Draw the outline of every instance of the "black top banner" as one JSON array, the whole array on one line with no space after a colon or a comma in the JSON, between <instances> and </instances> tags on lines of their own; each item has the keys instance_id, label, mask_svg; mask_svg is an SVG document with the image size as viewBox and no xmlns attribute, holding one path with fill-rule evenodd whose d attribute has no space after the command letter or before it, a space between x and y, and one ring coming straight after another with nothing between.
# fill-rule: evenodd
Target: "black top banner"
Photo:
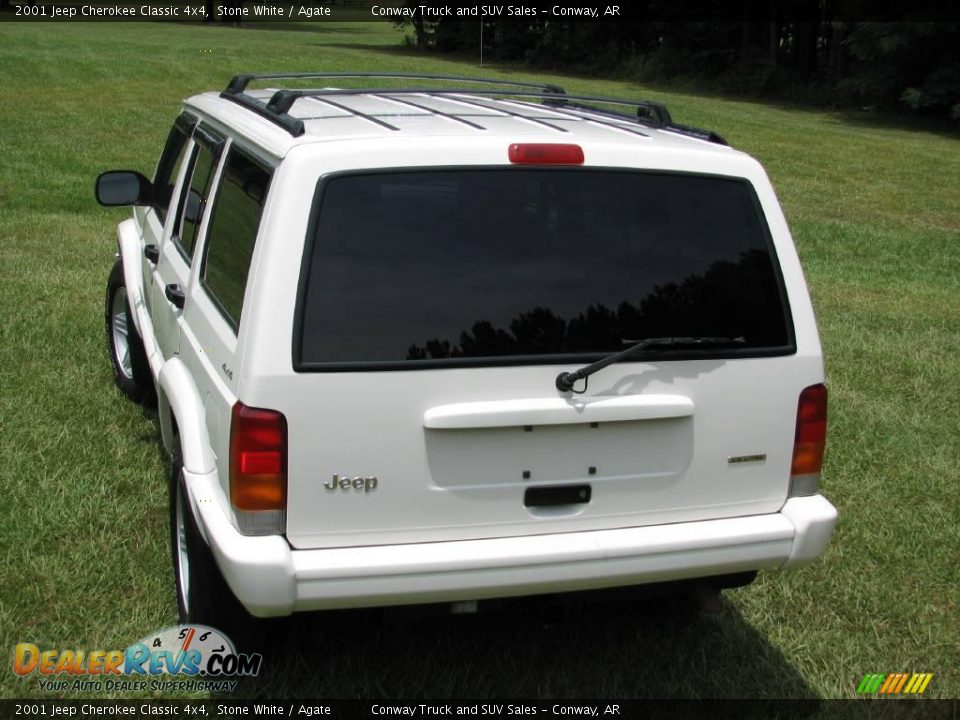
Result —
<instances>
[{"instance_id":1,"label":"black top banner","mask_svg":"<svg viewBox=\"0 0 960 720\"><path fill-rule=\"evenodd\" d=\"M947 0L919 0L909 3L874 0L745 0L726 2L715 0L695 0L680 3L673 0L614 0L610 2L520 2L504 3L421 0L191 0L105 1L59 0L54 2L12 0L0 6L0 21L40 22L59 21L147 21L252 23L257 22L357 22L361 21L438 22L448 19L491 22L529 22L533 21L584 22L771 22L787 17L794 22L841 22L864 21L892 22L931 21L960 21L960 3Z\"/></svg>"}]
</instances>

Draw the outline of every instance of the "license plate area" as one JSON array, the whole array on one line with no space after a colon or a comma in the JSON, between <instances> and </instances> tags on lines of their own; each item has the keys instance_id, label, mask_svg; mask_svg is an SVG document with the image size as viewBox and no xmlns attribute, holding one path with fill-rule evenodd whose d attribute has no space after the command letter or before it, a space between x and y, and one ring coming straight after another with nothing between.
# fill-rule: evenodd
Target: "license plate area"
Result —
<instances>
[{"instance_id":1,"label":"license plate area","mask_svg":"<svg viewBox=\"0 0 960 720\"><path fill-rule=\"evenodd\" d=\"M529 487L524 491L524 505L529 508L563 506L585 504L589 503L592 495L591 485L585 484L572 485Z\"/></svg>"},{"instance_id":2,"label":"license plate area","mask_svg":"<svg viewBox=\"0 0 960 720\"><path fill-rule=\"evenodd\" d=\"M505 485L516 485L538 487L582 484L589 479L590 484L675 478L684 472L693 458L693 423L691 417L656 420L544 426L425 431L425 444L432 483L438 488L462 490L489 489Z\"/></svg>"}]
</instances>

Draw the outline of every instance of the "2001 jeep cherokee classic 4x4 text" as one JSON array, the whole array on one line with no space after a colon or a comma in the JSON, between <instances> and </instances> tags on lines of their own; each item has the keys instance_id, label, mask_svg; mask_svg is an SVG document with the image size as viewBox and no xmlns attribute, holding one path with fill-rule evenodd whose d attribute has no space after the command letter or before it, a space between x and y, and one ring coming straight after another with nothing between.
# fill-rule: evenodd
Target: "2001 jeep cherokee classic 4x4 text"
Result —
<instances>
[{"instance_id":1,"label":"2001 jeep cherokee classic 4x4 text","mask_svg":"<svg viewBox=\"0 0 960 720\"><path fill-rule=\"evenodd\" d=\"M250 81L345 78L345 75L236 76L223 93L203 93L187 100L170 133L152 181L131 170L103 173L96 194L104 205L134 205L134 217L119 225L119 253L105 297L108 344L117 385L137 401L156 393L163 443L176 461L171 483L171 540L181 618L215 623L240 605L257 617L328 608L446 602L744 574L807 563L824 551L837 517L833 506L818 493L826 424L826 395L817 329L797 254L771 185L759 164L712 133L675 124L660 104L570 96L553 86L418 75L419 87L248 90Z\"/></svg>"}]
</instances>

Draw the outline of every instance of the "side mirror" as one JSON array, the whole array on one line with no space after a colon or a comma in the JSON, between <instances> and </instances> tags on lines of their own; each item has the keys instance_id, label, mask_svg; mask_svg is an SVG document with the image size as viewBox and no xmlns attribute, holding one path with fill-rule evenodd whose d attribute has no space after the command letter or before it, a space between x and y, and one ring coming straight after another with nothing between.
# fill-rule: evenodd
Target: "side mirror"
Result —
<instances>
[{"instance_id":1,"label":"side mirror","mask_svg":"<svg viewBox=\"0 0 960 720\"><path fill-rule=\"evenodd\" d=\"M97 201L102 205L108 207L138 205L146 205L151 203L153 194L152 182L138 172L126 170L104 172L99 175L95 184L95 192Z\"/></svg>"}]
</instances>

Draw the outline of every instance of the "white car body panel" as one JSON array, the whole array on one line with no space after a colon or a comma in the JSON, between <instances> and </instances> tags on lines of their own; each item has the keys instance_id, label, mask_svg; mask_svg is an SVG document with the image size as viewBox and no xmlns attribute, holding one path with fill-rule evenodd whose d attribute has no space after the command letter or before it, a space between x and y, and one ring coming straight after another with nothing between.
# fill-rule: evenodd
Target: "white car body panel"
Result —
<instances>
[{"instance_id":1,"label":"white car body panel","mask_svg":"<svg viewBox=\"0 0 960 720\"><path fill-rule=\"evenodd\" d=\"M538 467L530 469L535 481L589 482L608 491L594 494L590 507L562 513L529 510L513 500L522 489L521 445L512 444L506 429L498 440L489 433L442 433L424 425L423 418L436 416L451 404L558 402L553 378L568 366L552 365L382 372L296 373L291 364L293 322L277 322L277 317L293 318L301 264L286 259L303 257L308 216L293 209L310 206L320 177L356 168L503 165L504 138L462 140L431 137L421 141L394 138L307 144L289 151L274 181L278 202L264 218L264 234L272 239L268 253L261 244L253 261L258 273L249 285L245 335L259 339L243 350L243 402L277 410L287 417L290 432L288 538L296 548L483 538L667 523L776 512L786 501L797 397L803 388L823 380L821 354L806 286L781 212L763 171L753 159L730 149L665 147L581 142L589 166L646 168L743 176L756 187L781 262L796 333L797 354L786 357L668 363L621 363L593 376L586 402L645 403L653 395L668 394L698 410L686 420L647 422L635 456L615 461L605 474L600 458L618 455L610 440L597 444L583 463L548 457L553 447L575 447L569 454L583 455L592 440L589 429L580 437L574 427L526 450ZM376 493L332 493L323 487L334 475L378 477ZM751 418L748 441L730 421L729 408L741 405ZM767 454L763 464L727 465L729 456ZM658 458L645 472L626 468L639 454ZM642 509L630 499L638 482L645 485ZM501 418L494 424L536 424ZM478 507L488 507L486 521L478 521ZM588 466L598 466L598 476L588 477ZM536 134L530 141L556 140ZM323 408L337 409L325 417Z\"/></svg>"},{"instance_id":2,"label":"white car body panel","mask_svg":"<svg viewBox=\"0 0 960 720\"><path fill-rule=\"evenodd\" d=\"M755 159L727 147L656 129L644 138L588 120L564 136L539 124L476 109L488 128L483 134L433 115L396 118L399 133L316 108L301 139L209 92L190 99L185 107L206 125L271 165L273 174L252 258L239 326L235 330L224 320L200 283L197 267L186 263L150 211L120 225L119 243L130 302L158 388L165 444L181 444L187 486L197 523L234 593L253 615L269 616L316 609L462 600L615 586L802 565L824 552L837 512L822 496L788 497L798 394L823 380L822 353L806 284L788 227L766 174ZM594 375L585 395L558 394L554 378L570 364L347 372L297 372L292 358L301 267L318 182L337 173L361 170L505 166L507 144L515 142L573 142L584 148L585 167L651 170L742 178L753 186L770 233L790 310L796 353L774 357L617 363ZM283 534L252 538L241 533L229 497L230 411L236 401L284 413L288 427L286 523ZM526 486L590 483L594 498L586 505L529 508L519 501ZM148 288L142 250L160 231L161 259ZM180 282L189 297L183 311L172 311L162 292L165 282ZM376 487L325 488L333 476L377 478ZM384 101L360 97L354 107L374 112ZM730 459L747 455L763 459L733 464ZM201 222L201 239L211 212L208 207Z\"/></svg>"}]
</instances>

